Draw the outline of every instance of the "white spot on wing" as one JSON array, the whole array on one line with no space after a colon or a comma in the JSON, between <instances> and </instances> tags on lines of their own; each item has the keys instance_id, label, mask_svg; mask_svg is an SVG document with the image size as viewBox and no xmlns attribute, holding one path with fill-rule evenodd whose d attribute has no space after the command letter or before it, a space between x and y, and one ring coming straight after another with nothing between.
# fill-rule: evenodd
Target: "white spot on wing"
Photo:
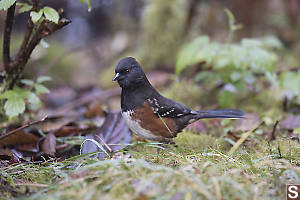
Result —
<instances>
[{"instance_id":1,"label":"white spot on wing","mask_svg":"<svg viewBox=\"0 0 300 200\"><path fill-rule=\"evenodd\" d=\"M161 107L160 106L156 98L153 98L154 102L154 103L157 107Z\"/></svg>"},{"instance_id":2,"label":"white spot on wing","mask_svg":"<svg viewBox=\"0 0 300 200\"><path fill-rule=\"evenodd\" d=\"M163 117L170 114L171 113L175 111L175 108L170 109L172 110L167 111L167 112L162 114L162 118ZM178 114L177 116L179 116Z\"/></svg>"}]
</instances>

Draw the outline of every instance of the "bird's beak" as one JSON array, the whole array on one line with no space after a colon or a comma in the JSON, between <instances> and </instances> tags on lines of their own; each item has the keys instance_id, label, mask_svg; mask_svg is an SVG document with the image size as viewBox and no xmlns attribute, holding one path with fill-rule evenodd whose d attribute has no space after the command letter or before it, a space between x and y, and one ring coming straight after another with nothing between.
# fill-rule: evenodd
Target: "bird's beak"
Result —
<instances>
[{"instance_id":1,"label":"bird's beak","mask_svg":"<svg viewBox=\"0 0 300 200\"><path fill-rule=\"evenodd\" d=\"M116 73L113 79L111 80L114 81L118 80L118 79L120 75L119 73Z\"/></svg>"}]
</instances>

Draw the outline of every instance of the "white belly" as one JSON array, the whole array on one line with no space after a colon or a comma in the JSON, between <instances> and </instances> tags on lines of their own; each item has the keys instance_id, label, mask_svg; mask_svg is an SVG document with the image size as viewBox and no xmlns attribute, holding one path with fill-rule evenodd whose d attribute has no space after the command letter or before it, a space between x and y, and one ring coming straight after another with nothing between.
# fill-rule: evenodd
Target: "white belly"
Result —
<instances>
[{"instance_id":1,"label":"white belly","mask_svg":"<svg viewBox=\"0 0 300 200\"><path fill-rule=\"evenodd\" d=\"M145 129L140 126L139 121L136 121L131 119L131 114L132 116L133 111L125 111L127 112L122 112L122 115L126 123L131 130L133 132L138 136L146 139L155 140L161 140L162 137L156 136L152 134L151 133L151 132Z\"/></svg>"}]
</instances>

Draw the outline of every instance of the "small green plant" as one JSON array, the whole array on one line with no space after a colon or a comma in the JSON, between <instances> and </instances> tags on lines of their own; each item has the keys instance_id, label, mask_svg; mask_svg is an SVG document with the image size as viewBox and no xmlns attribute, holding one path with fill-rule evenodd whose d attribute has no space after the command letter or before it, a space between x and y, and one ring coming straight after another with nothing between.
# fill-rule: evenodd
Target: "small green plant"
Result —
<instances>
[{"instance_id":1,"label":"small green plant","mask_svg":"<svg viewBox=\"0 0 300 200\"><path fill-rule=\"evenodd\" d=\"M16 86L13 89L7 90L0 95L0 99L5 101L4 102L4 109L6 116L10 119L12 119L25 111L25 106L27 101L31 107L39 107L40 103L40 100L38 96L39 94L48 93L49 93L49 90L42 84L43 82L51 80L51 77L42 76L38 78L36 82L26 79L21 80L22 83L30 87L26 88L23 88Z\"/></svg>"},{"instance_id":2,"label":"small green plant","mask_svg":"<svg viewBox=\"0 0 300 200\"><path fill-rule=\"evenodd\" d=\"M195 76L195 81L202 81L206 83L216 82L220 80L224 83L231 83L238 91L247 91L247 85L254 86L257 78L255 74L262 74L272 76L275 72L277 57L275 53L269 49L280 47L280 43L276 38L272 37L257 39L243 39L239 44L223 44L211 41L208 36L200 36L187 45L179 52L176 67L176 72L178 75L185 69L199 63L205 63L204 68L212 67L212 70L203 71ZM221 105L228 106L228 104L221 99L229 99L226 97L231 96L233 99L234 93L228 90L221 92L219 98Z\"/></svg>"},{"instance_id":3,"label":"small green plant","mask_svg":"<svg viewBox=\"0 0 300 200\"><path fill-rule=\"evenodd\" d=\"M227 43L222 43L213 41L212 42L208 36L200 36L196 38L182 47L177 56L176 69L176 74L179 75L187 68L193 67L197 64L203 64L203 70L195 76L195 79L198 83L200 81L204 83L216 83L221 80L224 85L229 84L228 88L219 93L218 98L220 105L224 107L230 106L235 100L235 91L244 92L248 92L248 87L257 88L256 86L259 75L265 76L269 79L276 76L276 63L278 58L274 50L282 48L281 42L275 37L271 36L260 38L245 38L237 43L233 43L232 39L235 31L241 28L241 25L236 25L233 15L229 10L225 10L229 18L230 29L228 37Z\"/></svg>"},{"instance_id":4,"label":"small green plant","mask_svg":"<svg viewBox=\"0 0 300 200\"><path fill-rule=\"evenodd\" d=\"M277 79L275 78L280 79L280 85L282 89L289 93L292 98L295 97L300 97L300 71L297 72L287 71L281 74L279 78L275 77L274 76L275 81ZM300 104L300 98L298 101L298 104Z\"/></svg>"},{"instance_id":5,"label":"small green plant","mask_svg":"<svg viewBox=\"0 0 300 200\"><path fill-rule=\"evenodd\" d=\"M48 93L49 91L42 83L51 79L44 76L40 77L35 81L23 79L23 71L34 49L39 43L48 45L43 39L60 29L69 24L70 20L60 17L63 11L62 9L56 10L53 8L48 6L40 7L40 0L34 0L26 2L20 2L16 0L2 0L0 3L0 10L7 10L3 38L3 62L4 70L0 72L1 76L0 97L0 103L2 108L0 111L1 114L11 120L12 119L20 114L24 113L27 104L31 108L37 108L40 103L39 94ZM10 56L10 47L13 24L16 8L18 8L18 13L30 12L30 16L27 22L27 27L22 44L19 49L14 58ZM86 3L90 12L91 8L90 0L80 0L81 3ZM3 120L4 116L0 119Z\"/></svg>"}]
</instances>

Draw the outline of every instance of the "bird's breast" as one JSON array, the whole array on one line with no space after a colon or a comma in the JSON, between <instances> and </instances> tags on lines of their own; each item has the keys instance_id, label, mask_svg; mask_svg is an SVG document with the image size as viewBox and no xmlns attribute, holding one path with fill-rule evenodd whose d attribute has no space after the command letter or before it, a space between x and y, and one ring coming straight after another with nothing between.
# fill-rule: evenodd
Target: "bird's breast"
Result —
<instances>
[{"instance_id":1,"label":"bird's breast","mask_svg":"<svg viewBox=\"0 0 300 200\"><path fill-rule=\"evenodd\" d=\"M148 103L144 103L143 105L133 110L122 111L122 115L126 122L129 128L137 135L143 138L153 140L161 141L165 139L166 138L172 138L176 136L177 132L177 127L175 121L171 118L164 118L162 117L160 118L155 115L153 109Z\"/></svg>"},{"instance_id":2,"label":"bird's breast","mask_svg":"<svg viewBox=\"0 0 300 200\"><path fill-rule=\"evenodd\" d=\"M152 133L148 130L144 129L140 124L141 122L138 120L134 120L132 117L133 112L132 110L128 110L130 111L122 112L122 115L125 121L128 126L134 133L140 137L147 139L153 139L154 137Z\"/></svg>"}]
</instances>

